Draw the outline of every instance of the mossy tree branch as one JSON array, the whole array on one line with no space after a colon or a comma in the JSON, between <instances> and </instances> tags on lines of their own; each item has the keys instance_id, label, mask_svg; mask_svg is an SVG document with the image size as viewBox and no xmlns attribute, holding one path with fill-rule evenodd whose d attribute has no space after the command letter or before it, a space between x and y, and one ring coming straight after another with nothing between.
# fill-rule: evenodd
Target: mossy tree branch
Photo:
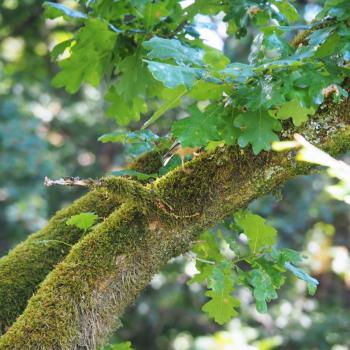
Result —
<instances>
[{"instance_id":1,"label":"mossy tree branch","mask_svg":"<svg viewBox=\"0 0 350 350\"><path fill-rule=\"evenodd\" d=\"M176 169L147 187L154 195L149 202L130 199L117 209L91 232L74 245L67 257L49 274L37 292L30 300L26 309L16 322L0 340L0 349L94 349L102 343L108 334L117 324L125 309L148 283L154 273L158 272L169 259L189 250L193 241L202 230L212 226L234 211L244 207L251 201L269 192L295 175L308 173L311 167L305 163L295 163L293 152L285 153L264 152L255 157L249 149L242 150L237 147L220 147L213 151L206 153L186 164L186 171ZM280 137L291 140L294 131L302 134L313 144L334 155L350 149L350 129L349 100L339 105L323 105L322 109L301 128L287 128ZM171 210L163 210L157 200L168 204Z\"/></svg>"},{"instance_id":2,"label":"mossy tree branch","mask_svg":"<svg viewBox=\"0 0 350 350\"><path fill-rule=\"evenodd\" d=\"M95 212L101 220L109 216L122 202L119 194L114 190L115 194L105 188L96 188L96 190L88 193L66 208L57 212L43 229L29 236L27 240L17 246L0 260L0 334L3 334L23 311L29 299L36 289L53 267L65 257L70 249L84 234L83 230L64 224L71 216L84 212ZM146 173L156 173L161 166L161 152L152 151L138 158L129 164L128 168Z\"/></svg>"}]
</instances>

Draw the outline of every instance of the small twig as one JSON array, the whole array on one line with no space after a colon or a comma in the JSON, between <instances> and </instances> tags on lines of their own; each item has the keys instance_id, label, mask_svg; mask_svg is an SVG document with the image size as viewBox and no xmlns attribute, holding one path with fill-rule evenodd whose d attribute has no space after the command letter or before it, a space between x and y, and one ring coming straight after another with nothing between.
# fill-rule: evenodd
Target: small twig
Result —
<instances>
[{"instance_id":1,"label":"small twig","mask_svg":"<svg viewBox=\"0 0 350 350\"><path fill-rule=\"evenodd\" d=\"M199 214L201 213L196 213L188 215L178 215L174 213L170 212L166 212L170 215L176 218L177 219L193 218L201 215Z\"/></svg>"},{"instance_id":2,"label":"small twig","mask_svg":"<svg viewBox=\"0 0 350 350\"><path fill-rule=\"evenodd\" d=\"M196 260L201 262L210 264L214 265L217 264L213 261L208 260L197 257L195 257Z\"/></svg>"},{"instance_id":3,"label":"small twig","mask_svg":"<svg viewBox=\"0 0 350 350\"><path fill-rule=\"evenodd\" d=\"M90 178L88 179L81 179L78 177L65 177L55 180L45 177L44 182L45 186L49 187L54 185L71 186L80 186L87 187L100 186L104 186L109 185L103 180L95 180ZM158 207L166 213L178 219L192 218L200 215L200 213L196 213L188 215L178 215L173 212L174 209L166 202L160 198L156 198L157 203L157 207ZM140 197L141 193L137 192L135 196ZM120 178L121 180L128 181L128 180ZM141 184L140 187L144 187Z\"/></svg>"},{"instance_id":4,"label":"small twig","mask_svg":"<svg viewBox=\"0 0 350 350\"><path fill-rule=\"evenodd\" d=\"M189 252L185 254L189 257L188 258L193 260L193 259L201 262L210 264L214 265L217 264L213 261L208 260L197 257L197 255L196 254L192 252Z\"/></svg>"},{"instance_id":5,"label":"small twig","mask_svg":"<svg viewBox=\"0 0 350 350\"><path fill-rule=\"evenodd\" d=\"M55 180L50 179L47 177L45 177L44 182L45 186L49 187L50 186L56 185L71 186L78 186L89 187L95 185L93 186L98 186L102 185L100 180L88 179L81 179L78 177L65 177Z\"/></svg>"}]
</instances>

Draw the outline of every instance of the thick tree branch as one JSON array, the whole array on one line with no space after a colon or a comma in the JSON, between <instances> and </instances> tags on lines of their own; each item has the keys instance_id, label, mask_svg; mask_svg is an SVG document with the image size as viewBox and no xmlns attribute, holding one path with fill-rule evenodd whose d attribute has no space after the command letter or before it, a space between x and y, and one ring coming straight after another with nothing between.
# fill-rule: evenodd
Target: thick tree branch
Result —
<instances>
[{"instance_id":1,"label":"thick tree branch","mask_svg":"<svg viewBox=\"0 0 350 350\"><path fill-rule=\"evenodd\" d=\"M176 169L146 188L156 195L148 202L130 199L75 245L65 258L47 277L18 320L0 340L0 349L94 349L102 343L107 335L117 324L125 309L148 283L154 273L158 272L169 259L189 250L193 241L202 230L213 225L235 210L245 207L250 201L269 192L295 175L307 173L312 166L305 163L295 163L292 152L287 154L267 152L254 156L249 149L242 150L237 147L219 147L215 151L206 153L186 164L186 171ZM339 105L324 105L321 111L299 129L291 128L284 132L282 139L291 139L294 132L298 132L318 147L334 155L350 149L350 125L349 100ZM160 207L157 199L169 205L174 215Z\"/></svg>"},{"instance_id":2,"label":"thick tree branch","mask_svg":"<svg viewBox=\"0 0 350 350\"><path fill-rule=\"evenodd\" d=\"M94 212L102 219L106 218L121 204L120 195L103 188L91 192L85 195L68 207L56 213L51 219L45 228L29 236L27 240L17 246L5 256L0 259L0 334L3 334L22 312L26 306L28 300L45 277L57 263L61 261L67 254L71 245L75 244L83 235L83 230L64 224L71 216L84 212ZM161 166L161 159L162 153L154 151L140 157L130 164L128 168L146 173L156 173Z\"/></svg>"}]
</instances>

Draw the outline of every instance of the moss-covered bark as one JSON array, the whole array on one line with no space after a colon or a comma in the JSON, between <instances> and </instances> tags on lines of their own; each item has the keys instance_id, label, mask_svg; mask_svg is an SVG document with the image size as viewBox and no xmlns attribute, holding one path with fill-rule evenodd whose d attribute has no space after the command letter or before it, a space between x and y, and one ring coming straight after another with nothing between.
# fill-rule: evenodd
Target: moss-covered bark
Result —
<instances>
[{"instance_id":1,"label":"moss-covered bark","mask_svg":"<svg viewBox=\"0 0 350 350\"><path fill-rule=\"evenodd\" d=\"M35 295L30 300L26 309L16 322L0 340L0 349L94 349L101 344L110 330L116 325L124 310L157 271L170 259L190 249L191 243L202 229L210 227L235 210L245 207L250 201L272 190L291 177L309 172L310 165L294 162L292 153L284 154L264 152L255 157L248 149L243 151L236 147L221 147L210 153L206 153L186 164L186 171L176 169L147 187L145 194L146 200L138 200L134 195L95 229L76 244L65 259L49 274ZM335 155L350 148L349 103L326 107L299 130L289 129L281 137L289 138L293 132L298 131L314 144ZM114 180L109 179L109 190Z\"/></svg>"},{"instance_id":2,"label":"moss-covered bark","mask_svg":"<svg viewBox=\"0 0 350 350\"><path fill-rule=\"evenodd\" d=\"M32 235L24 242L15 247L7 256L3 257L0 261L0 324L2 332L6 331L6 327L12 324L25 307L28 300L37 286L54 266L65 257L69 250L71 245L75 243L81 238L83 231L77 228L65 224L66 220L73 215L88 211L93 211L102 219L109 215L117 203L115 196L111 194L108 194L106 190L99 190L89 193L78 200L68 207L56 213L49 222L45 228Z\"/></svg>"},{"instance_id":3,"label":"moss-covered bark","mask_svg":"<svg viewBox=\"0 0 350 350\"><path fill-rule=\"evenodd\" d=\"M72 216L80 213L89 211L94 212L98 215L101 221L120 205L120 194L116 195L112 192L105 189L98 189L85 195L68 207L56 213L51 219L45 228L29 236L27 240L17 246L4 257L0 259L0 334L3 334L22 312L26 305L28 300L34 292L39 284L58 262L60 262L67 254L70 249L82 236L84 232L74 227L65 224L66 220ZM147 173L152 173L157 172L161 165L161 154L158 152L151 152L130 163L129 168ZM117 193L115 187L113 192Z\"/></svg>"}]
</instances>

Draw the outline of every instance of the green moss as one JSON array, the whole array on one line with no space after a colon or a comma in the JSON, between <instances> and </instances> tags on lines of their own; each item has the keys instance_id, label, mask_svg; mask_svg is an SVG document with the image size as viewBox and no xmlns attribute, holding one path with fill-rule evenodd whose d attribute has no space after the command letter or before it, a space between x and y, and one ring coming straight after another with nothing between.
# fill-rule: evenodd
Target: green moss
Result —
<instances>
[{"instance_id":1,"label":"green moss","mask_svg":"<svg viewBox=\"0 0 350 350\"><path fill-rule=\"evenodd\" d=\"M141 243L146 225L145 217L140 213L140 209L131 204L124 204L116 210L90 233L75 245L64 261L57 266L43 283L38 293L32 297L26 309L14 325L0 340L0 349L73 349L70 344L74 343L78 346L79 341L83 343L82 334L78 334L79 326L82 322L86 322L86 314L96 302L93 291L103 288L103 284L116 268L117 256L122 256ZM34 321L28 322L28 318Z\"/></svg>"},{"instance_id":2,"label":"green moss","mask_svg":"<svg viewBox=\"0 0 350 350\"><path fill-rule=\"evenodd\" d=\"M249 149L242 150L237 147L219 147L213 151L206 153L186 164L185 170L178 168L145 187L129 180L111 178L108 183L109 191L127 197L127 201L110 215L97 227L74 246L67 257L50 273L19 319L0 340L0 349L95 349L115 323L115 317L120 317L125 308L148 282L153 274L171 258L189 249L198 233L216 223L232 212L248 205L250 201L273 190L289 178L310 171L310 164L295 162L291 153L263 152L256 157ZM318 115L302 128L291 132L299 131L308 137L309 141L332 153L350 148L348 123L350 117L340 108Z\"/></svg>"},{"instance_id":3,"label":"green moss","mask_svg":"<svg viewBox=\"0 0 350 350\"><path fill-rule=\"evenodd\" d=\"M114 194L123 201L131 200L140 203L150 202L151 198L151 191L140 183L140 182L128 179L121 177L112 176L101 179L101 186L107 189Z\"/></svg>"},{"instance_id":4,"label":"green moss","mask_svg":"<svg viewBox=\"0 0 350 350\"><path fill-rule=\"evenodd\" d=\"M154 182L153 187L158 196L173 209L173 213L181 217L184 222L200 221L201 223L214 224L237 207L244 206L254 199L271 191L293 176L309 173L313 165L295 161L293 152L286 153L262 152L256 157L249 148L243 149L232 147L219 147L212 152L206 153L186 164L185 171L179 168ZM323 106L321 111L306 124L299 128L291 128L280 137L284 139L291 139L293 134L297 132L307 136L309 140L317 146L332 154L338 154L350 148L349 128L350 110L349 102L336 105L334 104Z\"/></svg>"},{"instance_id":5,"label":"green moss","mask_svg":"<svg viewBox=\"0 0 350 350\"><path fill-rule=\"evenodd\" d=\"M146 174L152 174L157 173L162 166L162 156L164 152L164 150L156 150L147 153L141 156L132 162L128 165L128 168L134 170L141 171Z\"/></svg>"},{"instance_id":6,"label":"green moss","mask_svg":"<svg viewBox=\"0 0 350 350\"><path fill-rule=\"evenodd\" d=\"M116 197L105 190L99 190L94 192L89 193L75 202L69 207L58 212L49 222L45 228L30 236L26 241L10 251L8 255L0 259L0 324L1 332L4 332L9 325L11 325L18 316L24 309L29 298L33 293L40 282L44 279L47 274L67 253L71 245L75 243L82 236L83 231L79 229L65 224L66 220L71 216L86 211L94 211L102 221L117 205Z\"/></svg>"},{"instance_id":7,"label":"green moss","mask_svg":"<svg viewBox=\"0 0 350 350\"><path fill-rule=\"evenodd\" d=\"M27 240L20 244L6 256L0 259L0 334L4 333L22 312L27 304L27 300L31 297L39 284L58 262L59 262L65 257L69 250L71 245L75 244L83 235L83 231L71 226L65 225L65 221L71 216L82 212L93 211L103 220L122 202L118 199L122 196L109 193L104 189L98 189L95 191L87 194L67 208L63 209L53 216L46 227L38 232L31 235ZM157 172L161 164L161 154L158 152L150 152L138 158L128 166L129 168L147 173Z\"/></svg>"}]
</instances>

